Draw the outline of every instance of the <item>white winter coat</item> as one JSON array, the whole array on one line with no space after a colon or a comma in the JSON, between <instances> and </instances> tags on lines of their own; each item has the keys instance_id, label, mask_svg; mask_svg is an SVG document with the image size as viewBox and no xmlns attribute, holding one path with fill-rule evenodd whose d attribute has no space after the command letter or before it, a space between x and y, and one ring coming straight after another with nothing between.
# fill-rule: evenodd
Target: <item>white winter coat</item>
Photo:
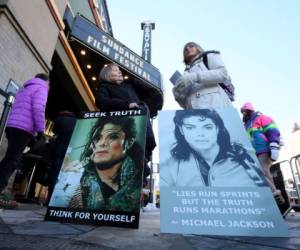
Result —
<instances>
[{"instance_id":1,"label":"white winter coat","mask_svg":"<svg viewBox=\"0 0 300 250\"><path fill-rule=\"evenodd\" d=\"M197 59L193 62L191 67L187 66L187 67L183 75L176 83L173 89L173 93L176 99L182 107L186 109L209 108L220 108L225 107L232 106L231 102L227 95L224 91L218 84L222 82L229 79L227 71L224 64L221 59L220 55L215 53L208 53L207 56L208 66L208 70L203 62L203 58Z\"/></svg>"},{"instance_id":2,"label":"white winter coat","mask_svg":"<svg viewBox=\"0 0 300 250\"><path fill-rule=\"evenodd\" d=\"M248 170L247 170L239 163L231 158L227 158L219 161L213 164L210 168L208 175L208 186L231 187L239 187L243 186L248 187L253 187L257 186L256 180L258 182L262 182L262 175L259 175L257 171L254 170L255 166ZM160 169L160 186L206 186L200 171L200 167L194 156L190 155L189 159L185 161L182 160L180 161L171 158L161 164Z\"/></svg>"}]
</instances>

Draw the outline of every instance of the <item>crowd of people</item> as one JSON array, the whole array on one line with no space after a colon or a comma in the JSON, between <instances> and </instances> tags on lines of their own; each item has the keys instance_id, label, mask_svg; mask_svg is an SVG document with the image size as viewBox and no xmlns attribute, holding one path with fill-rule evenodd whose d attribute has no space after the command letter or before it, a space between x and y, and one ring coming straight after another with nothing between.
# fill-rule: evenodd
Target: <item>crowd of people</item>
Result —
<instances>
[{"instance_id":1,"label":"crowd of people","mask_svg":"<svg viewBox=\"0 0 300 250\"><path fill-rule=\"evenodd\" d=\"M184 110L177 110L174 118L176 143L171 151L171 158L161 168L161 185L174 186L269 186L276 200L280 201L282 197L281 192L275 186L270 170L272 163L277 160L280 148L280 132L273 120L269 117L255 110L250 102L245 103L241 108L245 128L256 152L261 168L256 163L244 147L231 141L230 135L222 120L215 109L233 107L232 100L222 85L225 81L229 81L230 77L222 60L219 52L207 53L198 43L190 42L183 47L183 60L186 67L184 73L176 82L173 88L174 98ZM141 187L140 176L144 177L144 182L150 171L148 163L152 158L152 153L156 145L155 137L153 133L148 108L145 102L141 101L132 83L124 80L122 72L117 64L111 63L103 67L99 76L99 85L95 94L95 102L98 109L102 111L110 111L140 109L145 109L148 115L146 126L146 145L144 154L134 135L134 121L122 118L112 120L100 119L91 130L90 138L82 154L83 162L86 162L79 186L70 201L70 207L94 209L98 208L110 210L122 209L126 211L137 210L139 206ZM16 208L18 204L13 199L3 192L7 184L8 179L18 164L25 148L33 138L41 139L45 130L45 110L49 85L49 76L45 74L37 74L34 78L27 81L17 94L8 119L6 130L8 145L6 153L0 164L0 207L7 208ZM56 136L53 153L51 181L49 185L49 192L50 196L53 191L76 121L76 116L71 112L63 110L55 121L54 132ZM205 144L195 139L201 133L206 136ZM211 173L215 168L222 169L211 178ZM110 153L104 157L101 153L104 149ZM141 161L137 161L137 154L143 154Z\"/></svg>"}]
</instances>

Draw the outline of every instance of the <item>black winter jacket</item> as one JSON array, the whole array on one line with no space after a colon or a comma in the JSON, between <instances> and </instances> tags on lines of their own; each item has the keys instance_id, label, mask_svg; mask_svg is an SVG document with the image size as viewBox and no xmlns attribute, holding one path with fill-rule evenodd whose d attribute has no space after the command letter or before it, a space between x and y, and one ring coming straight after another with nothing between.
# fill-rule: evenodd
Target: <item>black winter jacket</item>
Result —
<instances>
[{"instance_id":1,"label":"black winter jacket","mask_svg":"<svg viewBox=\"0 0 300 250\"><path fill-rule=\"evenodd\" d=\"M108 82L101 82L95 96L96 100L96 106L102 111L107 111L128 110L129 108L129 104L132 103L139 103L141 102L137 95L135 90L131 84L129 83L124 83L124 82L119 85L114 83Z\"/></svg>"}]
</instances>

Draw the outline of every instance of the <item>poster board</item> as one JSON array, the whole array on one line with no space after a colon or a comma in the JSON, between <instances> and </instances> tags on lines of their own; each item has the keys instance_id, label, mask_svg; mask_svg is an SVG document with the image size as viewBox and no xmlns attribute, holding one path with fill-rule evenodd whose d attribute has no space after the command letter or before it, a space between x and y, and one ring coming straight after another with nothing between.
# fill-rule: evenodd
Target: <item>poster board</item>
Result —
<instances>
[{"instance_id":1,"label":"poster board","mask_svg":"<svg viewBox=\"0 0 300 250\"><path fill-rule=\"evenodd\" d=\"M142 181L147 114L144 110L128 110L126 111L99 112L83 113L83 118L78 120L75 127L51 198L49 204L45 218L45 220L67 222L82 224L105 225L123 227L138 228L139 224L140 200L140 196Z\"/></svg>"},{"instance_id":2,"label":"poster board","mask_svg":"<svg viewBox=\"0 0 300 250\"><path fill-rule=\"evenodd\" d=\"M248 138L238 113L234 108L225 108L221 109L164 111L159 112L160 175L160 204L161 208L160 219L161 233L175 233L209 235L254 236L287 237L288 232L270 189L266 182L253 148Z\"/></svg>"}]
</instances>

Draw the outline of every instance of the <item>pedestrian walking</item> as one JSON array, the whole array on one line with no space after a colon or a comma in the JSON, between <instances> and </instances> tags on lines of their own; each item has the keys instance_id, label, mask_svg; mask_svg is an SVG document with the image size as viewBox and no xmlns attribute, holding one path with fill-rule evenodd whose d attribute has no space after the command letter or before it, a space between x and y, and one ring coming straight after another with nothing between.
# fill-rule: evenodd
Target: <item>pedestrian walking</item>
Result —
<instances>
[{"instance_id":1,"label":"pedestrian walking","mask_svg":"<svg viewBox=\"0 0 300 250\"><path fill-rule=\"evenodd\" d=\"M273 162L277 160L279 156L280 146L280 132L276 124L272 118L256 110L251 102L246 102L241 108L241 112L243 116L243 120L245 128L251 140L251 142L256 152L256 154L261 165L266 179L277 202L282 203L285 201L282 195L280 190L277 189L274 183L270 170Z\"/></svg>"},{"instance_id":2,"label":"pedestrian walking","mask_svg":"<svg viewBox=\"0 0 300 250\"><path fill-rule=\"evenodd\" d=\"M7 150L5 155L0 164L0 207L5 208L15 208L19 205L9 195L2 193L7 184L9 178L17 166L18 162L21 157L24 150L35 135L38 139L42 139L45 128L45 108L48 95L49 77L47 74L41 73L24 83L24 86L20 89L16 95L16 98L9 115L5 131L8 143Z\"/></svg>"}]
</instances>

